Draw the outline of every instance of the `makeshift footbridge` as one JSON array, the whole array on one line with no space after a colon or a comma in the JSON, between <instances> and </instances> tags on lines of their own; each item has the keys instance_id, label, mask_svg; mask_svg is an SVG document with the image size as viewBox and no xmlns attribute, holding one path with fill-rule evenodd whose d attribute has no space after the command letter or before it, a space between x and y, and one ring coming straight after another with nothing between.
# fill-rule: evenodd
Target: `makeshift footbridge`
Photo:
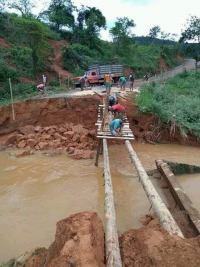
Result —
<instances>
[{"instance_id":1,"label":"makeshift footbridge","mask_svg":"<svg viewBox=\"0 0 200 267\"><path fill-rule=\"evenodd\" d=\"M98 117L96 125L98 127L97 131L98 145L95 164L97 167L98 165L99 154L103 154L104 172L105 200L105 234L106 256L106 267L122 267L122 263L120 253L118 238L116 219L114 203L112 180L109 163L109 159L107 141L109 139L119 140L123 140L127 148L130 155L131 160L134 164L145 192L150 202L151 206L153 210L156 214L160 222L160 225L171 234L175 234L179 236L184 237L180 229L162 200L155 189L141 163L131 145L130 140L134 140L134 135L129 127L129 123L127 118L122 130L122 135L118 136L113 136L109 129L109 123L113 119L112 115L108 111L108 102L110 91L109 91L105 100L103 104L98 106Z\"/></svg>"}]
</instances>

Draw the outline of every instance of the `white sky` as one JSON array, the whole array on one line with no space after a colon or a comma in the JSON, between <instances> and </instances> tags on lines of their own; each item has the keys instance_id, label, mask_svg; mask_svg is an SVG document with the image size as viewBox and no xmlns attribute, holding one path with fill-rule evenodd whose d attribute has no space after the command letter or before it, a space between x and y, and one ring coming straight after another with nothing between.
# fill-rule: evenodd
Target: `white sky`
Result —
<instances>
[{"instance_id":1,"label":"white sky","mask_svg":"<svg viewBox=\"0 0 200 267\"><path fill-rule=\"evenodd\" d=\"M191 0L187 1L181 0L71 0L79 9L81 5L98 8L106 18L107 24L107 30L101 32L101 37L105 40L109 40L109 29L114 26L114 23L117 19L117 17L128 17L129 19L133 19L136 25L133 29L133 33L138 36L144 36L148 35L150 29L156 25L160 26L161 30L166 33L177 34L180 38L181 31L190 15L200 16L200 0ZM37 2L41 5L41 1L35 0ZM48 6L46 3L46 7Z\"/></svg>"}]
</instances>

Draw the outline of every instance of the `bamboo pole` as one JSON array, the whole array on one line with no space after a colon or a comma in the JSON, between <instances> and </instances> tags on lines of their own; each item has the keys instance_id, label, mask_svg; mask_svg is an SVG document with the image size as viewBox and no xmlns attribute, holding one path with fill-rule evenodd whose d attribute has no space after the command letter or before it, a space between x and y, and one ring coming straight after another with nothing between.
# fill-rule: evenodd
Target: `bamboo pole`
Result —
<instances>
[{"instance_id":1,"label":"bamboo pole","mask_svg":"<svg viewBox=\"0 0 200 267\"><path fill-rule=\"evenodd\" d=\"M15 114L14 109L13 98L12 89L11 80L9 77L10 94L11 94L11 102L12 112L13 120L15 120Z\"/></svg>"},{"instance_id":2,"label":"bamboo pole","mask_svg":"<svg viewBox=\"0 0 200 267\"><path fill-rule=\"evenodd\" d=\"M162 200L155 189L148 176L136 154L128 140L126 140L125 143L128 150L130 154L131 158L134 163L139 176L143 187L150 202L154 211L156 214L160 222L161 226L171 234L176 234L181 237L183 238L183 235L180 229Z\"/></svg>"},{"instance_id":3,"label":"bamboo pole","mask_svg":"<svg viewBox=\"0 0 200 267\"><path fill-rule=\"evenodd\" d=\"M107 143L106 139L103 139L103 143L104 163L104 172L105 194L105 230L106 252L106 261L107 267L122 267L119 245L117 230L116 223L116 219L114 203L112 180L110 172L109 160L108 155Z\"/></svg>"}]
</instances>

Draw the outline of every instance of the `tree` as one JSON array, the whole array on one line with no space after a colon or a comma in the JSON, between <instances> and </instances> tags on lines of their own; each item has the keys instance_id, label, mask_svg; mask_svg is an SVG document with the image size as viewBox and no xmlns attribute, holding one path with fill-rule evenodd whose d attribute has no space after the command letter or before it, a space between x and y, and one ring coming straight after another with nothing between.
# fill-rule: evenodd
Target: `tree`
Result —
<instances>
[{"instance_id":1,"label":"tree","mask_svg":"<svg viewBox=\"0 0 200 267\"><path fill-rule=\"evenodd\" d=\"M46 40L46 35L48 31L47 27L43 24L35 19L15 17L13 20L14 20L15 24L18 29L17 30L21 33L19 36L20 40L17 41L21 43L29 48L32 60L33 67L33 71L36 78L39 71L43 69L45 61L48 58L49 54L49 49L48 44Z\"/></svg>"},{"instance_id":2,"label":"tree","mask_svg":"<svg viewBox=\"0 0 200 267\"><path fill-rule=\"evenodd\" d=\"M75 8L72 3L71 0L51 0L50 4L47 10L43 12L38 16L46 21L48 21L57 29L55 30L60 30L61 27L65 26L69 27L73 27L74 23L74 19L73 12Z\"/></svg>"},{"instance_id":3,"label":"tree","mask_svg":"<svg viewBox=\"0 0 200 267\"><path fill-rule=\"evenodd\" d=\"M192 41L196 43L190 43L187 48L186 51L194 60L195 58L196 70L197 72L197 63L200 59L200 18L199 18L195 16L190 16L189 20L188 18L185 27L187 29L183 30L182 29L181 37L179 41L180 43L183 42Z\"/></svg>"},{"instance_id":4,"label":"tree","mask_svg":"<svg viewBox=\"0 0 200 267\"><path fill-rule=\"evenodd\" d=\"M130 20L126 17L123 18L117 18L117 22L115 22L115 26L112 28L110 30L111 36L112 34L114 38L117 38L121 36L126 36L132 39L133 35L131 32L132 28L136 26L136 25L132 19Z\"/></svg>"},{"instance_id":5,"label":"tree","mask_svg":"<svg viewBox=\"0 0 200 267\"><path fill-rule=\"evenodd\" d=\"M35 6L35 3L30 0L10 0L8 3L8 7L11 9L16 9L16 10L21 12L22 17L27 17L32 16L31 12L32 8L36 7Z\"/></svg>"},{"instance_id":6,"label":"tree","mask_svg":"<svg viewBox=\"0 0 200 267\"><path fill-rule=\"evenodd\" d=\"M0 11L3 11L5 8L6 4L6 0L0 0Z\"/></svg>"},{"instance_id":7,"label":"tree","mask_svg":"<svg viewBox=\"0 0 200 267\"><path fill-rule=\"evenodd\" d=\"M149 30L149 36L152 41L152 45L153 44L155 40L158 36L158 35L161 31L161 29L158 25L153 27Z\"/></svg>"},{"instance_id":8,"label":"tree","mask_svg":"<svg viewBox=\"0 0 200 267\"><path fill-rule=\"evenodd\" d=\"M117 18L117 21L115 22L115 26L110 29L110 34L112 35L113 41L115 45L116 51L116 53L123 54L126 49L127 51L127 47L132 43L132 39L134 36L134 34L132 34L132 28L136 26L136 25L132 19L130 20L126 17L122 18Z\"/></svg>"},{"instance_id":9,"label":"tree","mask_svg":"<svg viewBox=\"0 0 200 267\"><path fill-rule=\"evenodd\" d=\"M98 37L101 29L106 29L106 18L105 18L100 10L94 7L86 7L82 5L80 10L78 10L77 21L73 28L73 32L74 36L72 40L73 42L77 42L83 45L85 45L92 49L95 49L100 50L99 45L99 41Z\"/></svg>"}]
</instances>

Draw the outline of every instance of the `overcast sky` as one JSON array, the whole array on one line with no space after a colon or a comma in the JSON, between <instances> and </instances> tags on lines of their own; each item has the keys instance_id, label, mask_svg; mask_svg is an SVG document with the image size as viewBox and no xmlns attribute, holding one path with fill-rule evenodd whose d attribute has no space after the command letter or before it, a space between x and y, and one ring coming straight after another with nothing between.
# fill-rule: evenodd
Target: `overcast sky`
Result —
<instances>
[{"instance_id":1,"label":"overcast sky","mask_svg":"<svg viewBox=\"0 0 200 267\"><path fill-rule=\"evenodd\" d=\"M161 30L166 33L177 34L179 37L181 33L181 29L184 29L184 25L191 14L200 17L200 0L191 0L187 1L181 0L72 0L75 6L80 7L83 5L91 7L95 7L99 9L106 18L107 24L107 30L101 32L102 39L109 40L109 29L114 26L114 23L117 19L117 17L127 17L134 20L136 26L133 30L133 34L140 36L144 36L148 35L150 29L156 25L160 26ZM36 1L41 3L41 1L37 0Z\"/></svg>"}]
</instances>

